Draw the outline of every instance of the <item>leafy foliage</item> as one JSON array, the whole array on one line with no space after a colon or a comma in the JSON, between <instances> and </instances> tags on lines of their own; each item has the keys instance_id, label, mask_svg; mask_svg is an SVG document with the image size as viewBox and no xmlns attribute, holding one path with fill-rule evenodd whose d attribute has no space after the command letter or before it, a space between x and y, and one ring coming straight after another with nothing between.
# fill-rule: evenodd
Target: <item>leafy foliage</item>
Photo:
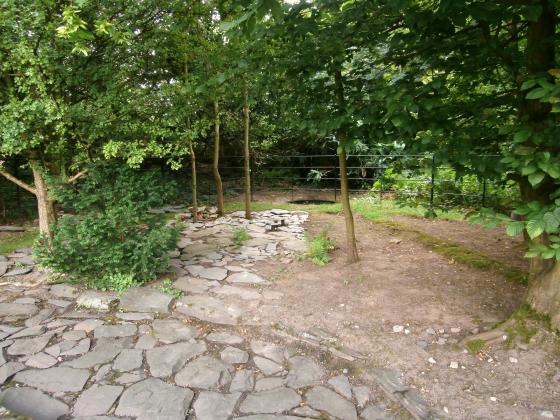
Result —
<instances>
[{"instance_id":1,"label":"leafy foliage","mask_svg":"<svg viewBox=\"0 0 560 420\"><path fill-rule=\"evenodd\" d=\"M311 239L308 243L306 254L309 259L316 265L323 266L327 264L330 260L329 254L335 249L335 240L330 238L328 234L328 230L325 228L315 237Z\"/></svg>"},{"instance_id":2,"label":"leafy foliage","mask_svg":"<svg viewBox=\"0 0 560 420\"><path fill-rule=\"evenodd\" d=\"M251 237L245 228L241 227L234 229L233 233L232 234L232 239L235 245L237 246L241 246L245 242L251 239Z\"/></svg>"},{"instance_id":3,"label":"leafy foliage","mask_svg":"<svg viewBox=\"0 0 560 420\"><path fill-rule=\"evenodd\" d=\"M169 279L165 279L159 289L162 292L174 297L174 298L179 299L185 294L182 290L178 289L173 286L173 282Z\"/></svg>"}]
</instances>

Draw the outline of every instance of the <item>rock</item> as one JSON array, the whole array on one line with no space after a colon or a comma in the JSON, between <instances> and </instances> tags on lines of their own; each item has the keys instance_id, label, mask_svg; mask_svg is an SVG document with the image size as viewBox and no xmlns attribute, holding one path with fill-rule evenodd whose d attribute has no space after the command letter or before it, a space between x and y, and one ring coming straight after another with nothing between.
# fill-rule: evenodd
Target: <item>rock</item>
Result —
<instances>
[{"instance_id":1,"label":"rock","mask_svg":"<svg viewBox=\"0 0 560 420\"><path fill-rule=\"evenodd\" d=\"M16 362L8 362L0 366L0 385L2 385L12 376L18 372L24 369L25 369L25 367L22 363Z\"/></svg>"},{"instance_id":2,"label":"rock","mask_svg":"<svg viewBox=\"0 0 560 420\"><path fill-rule=\"evenodd\" d=\"M233 345L235 344L239 344L243 343L244 339L236 335L233 335L226 332L215 332L210 334L205 338L209 341L227 344Z\"/></svg>"},{"instance_id":3,"label":"rock","mask_svg":"<svg viewBox=\"0 0 560 420\"><path fill-rule=\"evenodd\" d=\"M2 226L0 226L0 232L24 232L25 230L25 228L20 226L4 225Z\"/></svg>"},{"instance_id":4,"label":"rock","mask_svg":"<svg viewBox=\"0 0 560 420\"><path fill-rule=\"evenodd\" d=\"M160 341L164 343L169 344L181 341L186 341L196 337L199 335L198 331L194 328L187 325L178 320L155 320L152 324L154 336Z\"/></svg>"},{"instance_id":5,"label":"rock","mask_svg":"<svg viewBox=\"0 0 560 420\"><path fill-rule=\"evenodd\" d=\"M90 339L88 338L84 338L78 342L78 344L71 349L66 351L64 351L60 354L63 356L74 356L81 355L89 351L91 343Z\"/></svg>"},{"instance_id":6,"label":"rock","mask_svg":"<svg viewBox=\"0 0 560 420\"><path fill-rule=\"evenodd\" d=\"M137 326L131 323L129 324L107 325L102 325L95 328L94 332L94 336L96 339L101 338L119 338L132 336L137 333Z\"/></svg>"},{"instance_id":7,"label":"rock","mask_svg":"<svg viewBox=\"0 0 560 420\"><path fill-rule=\"evenodd\" d=\"M431 356L428 360L429 363L431 364L435 364L437 363L435 359L432 357Z\"/></svg>"},{"instance_id":8,"label":"rock","mask_svg":"<svg viewBox=\"0 0 560 420\"><path fill-rule=\"evenodd\" d=\"M78 330L72 330L74 331L69 331L64 333L62 337L64 340L68 340L77 341L86 338L86 334L84 331Z\"/></svg>"},{"instance_id":9,"label":"rock","mask_svg":"<svg viewBox=\"0 0 560 420\"><path fill-rule=\"evenodd\" d=\"M348 378L344 375L339 375L328 380L328 383L335 391L349 400L353 399L352 398L352 390Z\"/></svg>"},{"instance_id":10,"label":"rock","mask_svg":"<svg viewBox=\"0 0 560 420\"><path fill-rule=\"evenodd\" d=\"M273 375L277 373L282 371L283 369L282 365L280 365L268 359L259 356L255 356L253 359L255 364L260 371L266 375Z\"/></svg>"},{"instance_id":11,"label":"rock","mask_svg":"<svg viewBox=\"0 0 560 420\"><path fill-rule=\"evenodd\" d=\"M90 351L78 358L73 360L64 362L62 366L68 366L76 368L84 368L88 369L98 365L107 363L112 361L123 349L132 347L132 341L129 337L124 339L112 339L109 341L98 341L97 345Z\"/></svg>"},{"instance_id":12,"label":"rock","mask_svg":"<svg viewBox=\"0 0 560 420\"><path fill-rule=\"evenodd\" d=\"M242 313L241 309L235 305L231 304L226 304L221 300L208 296L198 295L196 296L186 296L182 298L177 306L177 311L189 316L205 321L220 324L231 325L235 325Z\"/></svg>"},{"instance_id":13,"label":"rock","mask_svg":"<svg viewBox=\"0 0 560 420\"><path fill-rule=\"evenodd\" d=\"M9 264L10 263L6 262L0 260L0 277L4 275L8 270Z\"/></svg>"},{"instance_id":14,"label":"rock","mask_svg":"<svg viewBox=\"0 0 560 420\"><path fill-rule=\"evenodd\" d=\"M199 265L191 265L186 267L191 275L201 277L210 280L215 280L220 281L226 278L227 274L227 270L223 268L217 267L213 267L207 268L203 266Z\"/></svg>"},{"instance_id":15,"label":"rock","mask_svg":"<svg viewBox=\"0 0 560 420\"><path fill-rule=\"evenodd\" d=\"M510 363L514 363L512 364L518 363L518 359L514 357L509 357L509 359Z\"/></svg>"},{"instance_id":16,"label":"rock","mask_svg":"<svg viewBox=\"0 0 560 420\"><path fill-rule=\"evenodd\" d=\"M146 375L142 373L132 372L128 373L124 373L115 378L114 381L119 384L126 385L138 382L146 378Z\"/></svg>"},{"instance_id":17,"label":"rock","mask_svg":"<svg viewBox=\"0 0 560 420\"><path fill-rule=\"evenodd\" d=\"M44 349L54 334L50 333L44 335L33 338L29 338L19 339L15 340L13 344L8 348L7 353L10 355L28 355L37 353Z\"/></svg>"},{"instance_id":18,"label":"rock","mask_svg":"<svg viewBox=\"0 0 560 420\"><path fill-rule=\"evenodd\" d=\"M196 415L197 420L221 420L230 418L241 393L225 394L213 392L202 391L193 405Z\"/></svg>"},{"instance_id":19,"label":"rock","mask_svg":"<svg viewBox=\"0 0 560 420\"><path fill-rule=\"evenodd\" d=\"M458 369L459 365L458 362L454 361L450 362L450 363L449 367L453 369Z\"/></svg>"},{"instance_id":20,"label":"rock","mask_svg":"<svg viewBox=\"0 0 560 420\"><path fill-rule=\"evenodd\" d=\"M86 333L88 333L92 331L99 326L104 324L104 321L97 319L87 319L85 320L80 322L74 326L74 330L83 331Z\"/></svg>"},{"instance_id":21,"label":"rock","mask_svg":"<svg viewBox=\"0 0 560 420\"><path fill-rule=\"evenodd\" d=\"M321 413L307 406L302 406L296 408L292 410L293 414L295 414L301 417L304 417L308 419L311 418L319 418L321 417Z\"/></svg>"},{"instance_id":22,"label":"rock","mask_svg":"<svg viewBox=\"0 0 560 420\"><path fill-rule=\"evenodd\" d=\"M113 369L121 372L125 372L137 369L141 367L143 359L143 354L142 350L134 349L124 349L120 353L115 360L113 364Z\"/></svg>"},{"instance_id":23,"label":"rock","mask_svg":"<svg viewBox=\"0 0 560 420\"><path fill-rule=\"evenodd\" d=\"M301 398L297 392L289 388L279 388L271 390L247 395L240 407L240 411L244 413L281 413L289 410L297 406L301 403Z\"/></svg>"},{"instance_id":24,"label":"rock","mask_svg":"<svg viewBox=\"0 0 560 420\"><path fill-rule=\"evenodd\" d=\"M365 386L354 386L356 387L352 387L352 390L358 406L360 408L364 408L369 401L371 395L369 387Z\"/></svg>"},{"instance_id":25,"label":"rock","mask_svg":"<svg viewBox=\"0 0 560 420\"><path fill-rule=\"evenodd\" d=\"M357 415L356 410L353 404L336 393L322 386L318 386L311 389L306 396L308 404L316 410L323 411L334 417L344 420L357 420Z\"/></svg>"},{"instance_id":26,"label":"rock","mask_svg":"<svg viewBox=\"0 0 560 420\"><path fill-rule=\"evenodd\" d=\"M258 380L255 385L255 391L259 392L273 389L278 388L284 387L287 381L283 378L277 377L269 377L267 378L263 378Z\"/></svg>"},{"instance_id":27,"label":"rock","mask_svg":"<svg viewBox=\"0 0 560 420\"><path fill-rule=\"evenodd\" d=\"M116 416L132 416L140 420L166 419L167 420L184 420L187 416L187 411L195 394L190 390L167 384L160 380L155 378L149 378L131 386L121 395L118 406L115 412Z\"/></svg>"},{"instance_id":28,"label":"rock","mask_svg":"<svg viewBox=\"0 0 560 420\"><path fill-rule=\"evenodd\" d=\"M118 318L127 321L134 321L149 320L153 320L155 316L151 313L126 312L118 312L116 315Z\"/></svg>"},{"instance_id":29,"label":"rock","mask_svg":"<svg viewBox=\"0 0 560 420\"><path fill-rule=\"evenodd\" d=\"M47 308L39 311L39 313L31 318L28 318L25 322L26 327L30 327L38 325L42 323L52 316L54 314L55 310L54 308Z\"/></svg>"},{"instance_id":30,"label":"rock","mask_svg":"<svg viewBox=\"0 0 560 420\"><path fill-rule=\"evenodd\" d=\"M261 294L254 290L238 287L226 285L214 288L210 291L215 294L229 296L235 296L245 300L258 300L262 298Z\"/></svg>"},{"instance_id":31,"label":"rock","mask_svg":"<svg viewBox=\"0 0 560 420\"><path fill-rule=\"evenodd\" d=\"M242 369L237 371L230 385L230 392L241 392L252 391L254 386L254 376L252 371L247 369Z\"/></svg>"},{"instance_id":32,"label":"rock","mask_svg":"<svg viewBox=\"0 0 560 420\"><path fill-rule=\"evenodd\" d=\"M98 386L94 385L82 393L78 398L74 406L73 411L73 416L94 416L106 414L120 395L123 389L123 386L103 385Z\"/></svg>"},{"instance_id":33,"label":"rock","mask_svg":"<svg viewBox=\"0 0 560 420\"><path fill-rule=\"evenodd\" d=\"M206 350L206 345L203 341L192 343L180 343L154 348L146 351L146 359L149 366L151 375L155 377L168 377L179 371L185 364L189 360L205 352Z\"/></svg>"},{"instance_id":34,"label":"rock","mask_svg":"<svg viewBox=\"0 0 560 420\"><path fill-rule=\"evenodd\" d=\"M554 418L554 414L550 411L548 410L544 410L540 412L540 416L546 418L552 419Z\"/></svg>"},{"instance_id":35,"label":"rock","mask_svg":"<svg viewBox=\"0 0 560 420\"><path fill-rule=\"evenodd\" d=\"M11 316L21 316L30 317L34 315L39 311L38 307L32 304L3 303L0 303L0 317Z\"/></svg>"},{"instance_id":36,"label":"rock","mask_svg":"<svg viewBox=\"0 0 560 420\"><path fill-rule=\"evenodd\" d=\"M256 415L252 415L236 417L236 419L245 420L303 420L301 419L303 418L289 415L283 415L261 414L254 414Z\"/></svg>"},{"instance_id":37,"label":"rock","mask_svg":"<svg viewBox=\"0 0 560 420\"><path fill-rule=\"evenodd\" d=\"M30 327L21 330L16 333L15 333L10 336L10 339L13 339L25 337L36 336L41 334L45 331L45 327L41 325L38 325Z\"/></svg>"},{"instance_id":38,"label":"rock","mask_svg":"<svg viewBox=\"0 0 560 420\"><path fill-rule=\"evenodd\" d=\"M135 287L125 291L121 298L119 309L124 311L135 312L147 312L168 313L172 305L173 297L153 288L145 287Z\"/></svg>"},{"instance_id":39,"label":"rock","mask_svg":"<svg viewBox=\"0 0 560 420\"><path fill-rule=\"evenodd\" d=\"M232 364L246 363L249 358L249 354L245 351L235 347L227 346L220 354L221 358L224 362Z\"/></svg>"},{"instance_id":40,"label":"rock","mask_svg":"<svg viewBox=\"0 0 560 420\"><path fill-rule=\"evenodd\" d=\"M400 325L394 325L392 329L394 333L398 333L403 332L404 328L404 326Z\"/></svg>"},{"instance_id":41,"label":"rock","mask_svg":"<svg viewBox=\"0 0 560 420\"><path fill-rule=\"evenodd\" d=\"M201 294L206 292L210 287L214 287L219 286L220 283L215 281L209 281L204 279L191 277L181 277L174 282L174 287L185 292L189 294Z\"/></svg>"},{"instance_id":42,"label":"rock","mask_svg":"<svg viewBox=\"0 0 560 420\"><path fill-rule=\"evenodd\" d=\"M456 334L461 332L461 328L455 327L453 327L450 329L451 333L452 333Z\"/></svg>"},{"instance_id":43,"label":"rock","mask_svg":"<svg viewBox=\"0 0 560 420\"><path fill-rule=\"evenodd\" d=\"M181 386L212 390L227 385L232 379L227 366L222 362L209 356L202 356L187 364L181 371L176 374L175 379L176 384Z\"/></svg>"},{"instance_id":44,"label":"rock","mask_svg":"<svg viewBox=\"0 0 560 420\"><path fill-rule=\"evenodd\" d=\"M230 283L254 284L269 284L269 281L251 272L244 271L242 272L238 272L231 275L225 280Z\"/></svg>"},{"instance_id":45,"label":"rock","mask_svg":"<svg viewBox=\"0 0 560 420\"><path fill-rule=\"evenodd\" d=\"M9 277L23 275L30 273L33 269L33 267L31 266L26 266L22 267L18 267L14 268L4 273L3 277Z\"/></svg>"},{"instance_id":46,"label":"rock","mask_svg":"<svg viewBox=\"0 0 560 420\"><path fill-rule=\"evenodd\" d=\"M14 378L15 381L36 388L49 392L80 392L89 378L89 371L84 369L75 369L68 367L50 367L52 368L38 370L32 369L18 372Z\"/></svg>"},{"instance_id":47,"label":"rock","mask_svg":"<svg viewBox=\"0 0 560 420\"><path fill-rule=\"evenodd\" d=\"M135 346L136 350L137 349L145 350L154 348L157 344L158 342L156 338L149 334L145 334L147 335L140 336Z\"/></svg>"},{"instance_id":48,"label":"rock","mask_svg":"<svg viewBox=\"0 0 560 420\"><path fill-rule=\"evenodd\" d=\"M271 343L267 343L259 340L253 340L250 344L251 349L254 353L258 355L272 360L281 365L284 361L284 353L283 349L279 346L275 344Z\"/></svg>"},{"instance_id":49,"label":"rock","mask_svg":"<svg viewBox=\"0 0 560 420\"><path fill-rule=\"evenodd\" d=\"M49 289L49 293L56 297L61 298L73 299L78 295L78 290L74 287L69 285L63 284L53 284Z\"/></svg>"},{"instance_id":50,"label":"rock","mask_svg":"<svg viewBox=\"0 0 560 420\"><path fill-rule=\"evenodd\" d=\"M58 363L57 359L45 353L38 353L29 358L25 363L25 365L33 368L44 369L49 368L53 366Z\"/></svg>"},{"instance_id":51,"label":"rock","mask_svg":"<svg viewBox=\"0 0 560 420\"><path fill-rule=\"evenodd\" d=\"M295 389L318 384L325 375L323 368L317 364L314 360L309 357L303 356L295 356L289 360L289 372L287 378L287 385Z\"/></svg>"},{"instance_id":52,"label":"rock","mask_svg":"<svg viewBox=\"0 0 560 420\"><path fill-rule=\"evenodd\" d=\"M360 417L364 419L365 420L389 420L393 418L393 417L389 415L382 409L378 407L374 406L369 406L361 413Z\"/></svg>"},{"instance_id":53,"label":"rock","mask_svg":"<svg viewBox=\"0 0 560 420\"><path fill-rule=\"evenodd\" d=\"M70 414L67 405L35 389L24 387L15 387L8 389L0 394L0 405L18 415L23 416L37 420L52 420Z\"/></svg>"},{"instance_id":54,"label":"rock","mask_svg":"<svg viewBox=\"0 0 560 420\"><path fill-rule=\"evenodd\" d=\"M118 299L116 294L112 292L104 292L92 290L86 290L76 299L76 304L80 307L102 311L107 311L112 303L117 301Z\"/></svg>"}]
</instances>

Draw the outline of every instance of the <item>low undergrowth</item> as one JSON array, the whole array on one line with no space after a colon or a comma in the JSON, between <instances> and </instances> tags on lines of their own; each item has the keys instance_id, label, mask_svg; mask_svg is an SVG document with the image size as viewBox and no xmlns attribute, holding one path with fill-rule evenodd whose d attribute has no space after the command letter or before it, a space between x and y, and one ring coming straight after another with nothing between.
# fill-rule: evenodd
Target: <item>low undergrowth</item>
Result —
<instances>
[{"instance_id":1,"label":"low undergrowth","mask_svg":"<svg viewBox=\"0 0 560 420\"><path fill-rule=\"evenodd\" d=\"M171 296L176 297L174 298L179 299L185 295L183 291L174 287L173 282L169 279L165 279L159 289L162 292Z\"/></svg>"},{"instance_id":2,"label":"low undergrowth","mask_svg":"<svg viewBox=\"0 0 560 420\"><path fill-rule=\"evenodd\" d=\"M244 242L245 242L251 239L251 237L245 228L241 227L234 229L232 235L232 240L237 247L242 246Z\"/></svg>"},{"instance_id":3,"label":"low undergrowth","mask_svg":"<svg viewBox=\"0 0 560 420\"><path fill-rule=\"evenodd\" d=\"M13 252L17 249L24 248L28 248L32 247L38 236L38 232L36 228L27 228L27 230L23 232L4 233L0 233L0 254L8 254Z\"/></svg>"},{"instance_id":4,"label":"low undergrowth","mask_svg":"<svg viewBox=\"0 0 560 420\"><path fill-rule=\"evenodd\" d=\"M335 246L335 240L330 238L328 234L328 229L325 228L315 237L309 240L307 247L306 255L313 263L317 265L322 266L326 265L330 260L329 254L334 250Z\"/></svg>"}]
</instances>

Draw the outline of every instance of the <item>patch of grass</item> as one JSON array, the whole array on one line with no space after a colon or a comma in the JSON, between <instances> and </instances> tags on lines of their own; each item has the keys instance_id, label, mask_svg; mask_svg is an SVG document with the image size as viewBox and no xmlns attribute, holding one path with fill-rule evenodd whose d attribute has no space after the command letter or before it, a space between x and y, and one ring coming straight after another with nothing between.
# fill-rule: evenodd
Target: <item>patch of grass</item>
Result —
<instances>
[{"instance_id":1,"label":"patch of grass","mask_svg":"<svg viewBox=\"0 0 560 420\"><path fill-rule=\"evenodd\" d=\"M506 322L508 326L505 330L508 334L508 339L506 344L511 345L516 337L520 338L524 343L529 343L532 337L536 335L538 331L538 326L540 325L549 331L553 330L549 316L537 312L527 304L523 304L514 312Z\"/></svg>"},{"instance_id":2,"label":"patch of grass","mask_svg":"<svg viewBox=\"0 0 560 420\"><path fill-rule=\"evenodd\" d=\"M369 220L376 221L382 221L387 220L392 216L406 216L419 218L423 218L426 212L424 208L418 207L403 206L399 205L393 200L383 200L368 198L353 199L351 203L354 211ZM464 220L464 213L456 210L442 211L436 213L436 217L445 220Z\"/></svg>"},{"instance_id":3,"label":"patch of grass","mask_svg":"<svg viewBox=\"0 0 560 420\"><path fill-rule=\"evenodd\" d=\"M329 254L333 249L334 251L335 243L334 239L329 238L327 229L323 229L316 237L311 239L308 243L306 254L309 259L316 265L323 266L327 264L330 260Z\"/></svg>"},{"instance_id":4,"label":"patch of grass","mask_svg":"<svg viewBox=\"0 0 560 420\"><path fill-rule=\"evenodd\" d=\"M184 294L183 290L178 289L173 286L173 282L169 279L165 279L159 289L162 292L171 296L175 297L176 299L180 299Z\"/></svg>"},{"instance_id":5,"label":"patch of grass","mask_svg":"<svg viewBox=\"0 0 560 420\"><path fill-rule=\"evenodd\" d=\"M38 232L36 228L27 228L27 230L23 232L5 233L0 233L0 254L8 254L20 248L27 248L32 247L38 236Z\"/></svg>"},{"instance_id":6,"label":"patch of grass","mask_svg":"<svg viewBox=\"0 0 560 420\"><path fill-rule=\"evenodd\" d=\"M479 352L483 350L486 345L486 341L481 339L475 339L467 342L465 346L470 353L474 355L478 354Z\"/></svg>"},{"instance_id":7,"label":"patch of grass","mask_svg":"<svg viewBox=\"0 0 560 420\"><path fill-rule=\"evenodd\" d=\"M251 239L251 237L245 228L241 227L234 229L232 235L232 240L236 246L240 246L245 242Z\"/></svg>"},{"instance_id":8,"label":"patch of grass","mask_svg":"<svg viewBox=\"0 0 560 420\"><path fill-rule=\"evenodd\" d=\"M119 296L123 294L126 290L132 287L139 285L132 275L126 274L114 274L112 275L107 275L99 279L88 282L88 286L92 288L98 289L104 291L111 290L116 292Z\"/></svg>"}]
</instances>

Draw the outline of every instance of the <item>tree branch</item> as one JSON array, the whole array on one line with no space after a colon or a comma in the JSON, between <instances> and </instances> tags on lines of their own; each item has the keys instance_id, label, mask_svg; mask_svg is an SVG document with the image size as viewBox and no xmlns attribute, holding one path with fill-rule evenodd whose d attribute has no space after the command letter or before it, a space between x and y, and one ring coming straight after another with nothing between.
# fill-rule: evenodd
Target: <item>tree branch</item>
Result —
<instances>
[{"instance_id":1,"label":"tree branch","mask_svg":"<svg viewBox=\"0 0 560 420\"><path fill-rule=\"evenodd\" d=\"M3 170L0 165L0 174L20 187L35 195L37 194L37 190L28 184L20 180L9 173Z\"/></svg>"},{"instance_id":2,"label":"tree branch","mask_svg":"<svg viewBox=\"0 0 560 420\"><path fill-rule=\"evenodd\" d=\"M68 181L70 184L74 183L80 178L88 172L88 169L85 169L77 173L68 179Z\"/></svg>"}]
</instances>

